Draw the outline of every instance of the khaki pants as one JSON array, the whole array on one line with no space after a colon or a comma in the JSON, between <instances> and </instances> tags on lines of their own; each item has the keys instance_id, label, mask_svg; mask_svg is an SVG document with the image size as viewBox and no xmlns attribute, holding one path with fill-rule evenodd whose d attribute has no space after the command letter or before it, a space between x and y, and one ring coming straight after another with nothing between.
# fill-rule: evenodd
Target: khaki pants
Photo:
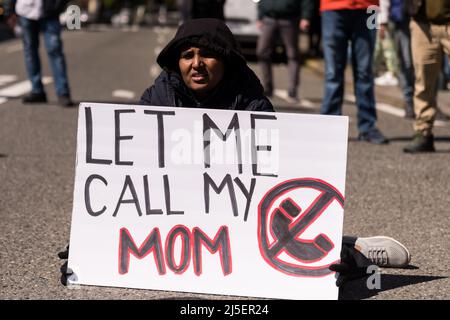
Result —
<instances>
[{"instance_id":1,"label":"khaki pants","mask_svg":"<svg viewBox=\"0 0 450 320\"><path fill-rule=\"evenodd\" d=\"M410 24L412 53L416 78L415 85L414 102L416 117L414 125L414 130L423 134L428 135L432 134L433 123L436 115L437 107L437 92L438 78L442 67L443 51L450 56L450 24L444 25L438 25L412 20Z\"/></svg>"}]
</instances>

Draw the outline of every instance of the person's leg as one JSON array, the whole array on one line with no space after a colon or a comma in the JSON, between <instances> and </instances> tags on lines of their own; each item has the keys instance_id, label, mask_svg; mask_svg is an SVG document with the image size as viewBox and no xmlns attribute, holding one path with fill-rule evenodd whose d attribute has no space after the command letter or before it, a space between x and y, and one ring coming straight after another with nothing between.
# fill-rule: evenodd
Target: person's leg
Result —
<instances>
[{"instance_id":1,"label":"person's leg","mask_svg":"<svg viewBox=\"0 0 450 320\"><path fill-rule=\"evenodd\" d=\"M321 114L336 115L341 115L344 91L344 72L347 60L348 40L347 23L348 25L348 10L324 11L322 14L322 36L325 66L325 73L324 96L323 103L321 109Z\"/></svg>"},{"instance_id":2,"label":"person's leg","mask_svg":"<svg viewBox=\"0 0 450 320\"><path fill-rule=\"evenodd\" d=\"M39 24L37 21L31 20L20 16L20 24L22 28L23 32L23 40L25 63L26 68L32 87L32 94L40 95L44 95L44 88L42 83L41 64L38 50L39 48Z\"/></svg>"},{"instance_id":3,"label":"person's leg","mask_svg":"<svg viewBox=\"0 0 450 320\"><path fill-rule=\"evenodd\" d=\"M411 31L411 43L413 50L412 54L413 58L415 74L415 84L414 103L416 118L413 126L415 133L412 143L404 148L404 152L412 153L423 152L435 152L433 140L432 130L437 108L436 95L436 89L442 58L442 50L441 45L431 28L431 24L423 23L412 20L410 25Z\"/></svg>"},{"instance_id":4,"label":"person's leg","mask_svg":"<svg viewBox=\"0 0 450 320\"><path fill-rule=\"evenodd\" d=\"M443 28L442 33L440 40L443 50L447 56L445 69L445 73L447 73L449 68L450 58L450 28Z\"/></svg>"},{"instance_id":5,"label":"person's leg","mask_svg":"<svg viewBox=\"0 0 450 320\"><path fill-rule=\"evenodd\" d=\"M288 70L289 80L288 91L289 97L293 98L297 98L297 93L299 81L300 59L300 55L299 51L298 42L299 32L298 21L294 20L279 20L279 28L281 37L286 49L286 51L288 62Z\"/></svg>"},{"instance_id":6,"label":"person's leg","mask_svg":"<svg viewBox=\"0 0 450 320\"><path fill-rule=\"evenodd\" d=\"M322 15L318 14L313 18L312 24L313 34L312 50L313 49L312 55L315 57L319 57L322 55L321 48L321 16Z\"/></svg>"},{"instance_id":7,"label":"person's leg","mask_svg":"<svg viewBox=\"0 0 450 320\"><path fill-rule=\"evenodd\" d=\"M377 116L375 106L374 81L372 65L376 31L367 28L366 23L368 16L365 10L354 10L352 17L353 29L351 41L353 74L356 103L358 108L357 121L358 128L360 133L366 133L374 130L376 125Z\"/></svg>"},{"instance_id":8,"label":"person's leg","mask_svg":"<svg viewBox=\"0 0 450 320\"><path fill-rule=\"evenodd\" d=\"M270 96L272 95L273 87L272 62L272 55L274 48L274 44L277 28L277 20L265 17L263 20L263 23L260 35L258 38L256 52L258 60L259 65L261 69L262 75L262 82L266 95Z\"/></svg>"},{"instance_id":9,"label":"person's leg","mask_svg":"<svg viewBox=\"0 0 450 320\"><path fill-rule=\"evenodd\" d=\"M386 64L387 69L392 75L397 76L399 72L398 68L398 58L396 53L392 35L391 28L387 28L384 39L382 41L383 53Z\"/></svg>"},{"instance_id":10,"label":"person's leg","mask_svg":"<svg viewBox=\"0 0 450 320\"><path fill-rule=\"evenodd\" d=\"M375 76L378 76L382 74L381 70L384 62L383 50L382 41L380 37L379 33L377 33L373 57L373 71Z\"/></svg>"},{"instance_id":11,"label":"person's leg","mask_svg":"<svg viewBox=\"0 0 450 320\"><path fill-rule=\"evenodd\" d=\"M48 56L52 70L55 83L56 92L58 97L62 97L65 96L70 97L70 93L66 68L66 64L61 37L61 27L59 23L58 19L41 19L41 27L44 35L44 39Z\"/></svg>"},{"instance_id":12,"label":"person's leg","mask_svg":"<svg viewBox=\"0 0 450 320\"><path fill-rule=\"evenodd\" d=\"M400 23L394 23L389 26L392 32L399 63L399 73L398 75L400 87L402 90L405 101L405 118L415 118L413 97L414 93L414 84L415 80L414 75L414 69L412 60L411 45L411 37L409 27L409 21L405 21Z\"/></svg>"}]
</instances>

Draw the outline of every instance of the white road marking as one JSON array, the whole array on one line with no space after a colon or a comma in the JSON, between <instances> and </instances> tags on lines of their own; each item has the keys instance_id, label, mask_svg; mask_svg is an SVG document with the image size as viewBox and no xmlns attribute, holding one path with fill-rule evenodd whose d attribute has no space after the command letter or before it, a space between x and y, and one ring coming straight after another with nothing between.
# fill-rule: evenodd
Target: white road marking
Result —
<instances>
[{"instance_id":1,"label":"white road marking","mask_svg":"<svg viewBox=\"0 0 450 320\"><path fill-rule=\"evenodd\" d=\"M439 127L445 127L447 126L447 122L440 120L435 120L435 121L433 125Z\"/></svg>"},{"instance_id":2,"label":"white road marking","mask_svg":"<svg viewBox=\"0 0 450 320\"><path fill-rule=\"evenodd\" d=\"M150 75L152 78L156 78L159 74L161 72L161 68L157 65L155 64L150 67Z\"/></svg>"},{"instance_id":3,"label":"white road marking","mask_svg":"<svg viewBox=\"0 0 450 320\"><path fill-rule=\"evenodd\" d=\"M128 99L132 99L135 98L135 93L132 91L120 89L116 90L114 90L112 94L114 98L115 97Z\"/></svg>"},{"instance_id":4,"label":"white road marking","mask_svg":"<svg viewBox=\"0 0 450 320\"><path fill-rule=\"evenodd\" d=\"M405 111L399 108L386 103L376 103L376 109L383 112L399 117L404 117L405 113ZM356 103L356 97L353 95L349 94L345 94L344 96L344 100L348 102L355 103Z\"/></svg>"},{"instance_id":5,"label":"white road marking","mask_svg":"<svg viewBox=\"0 0 450 320\"><path fill-rule=\"evenodd\" d=\"M275 89L274 92L275 95L280 98L291 104L300 106L306 108L310 109L314 109L317 107L316 106L312 101L305 99L301 99L297 102L296 103L292 103L292 102L288 96L287 90Z\"/></svg>"},{"instance_id":6,"label":"white road marking","mask_svg":"<svg viewBox=\"0 0 450 320\"><path fill-rule=\"evenodd\" d=\"M381 111L392 115L400 117L404 117L405 116L405 112L404 110L393 106L385 103L376 103L376 109L379 111Z\"/></svg>"},{"instance_id":7,"label":"white road marking","mask_svg":"<svg viewBox=\"0 0 450 320\"><path fill-rule=\"evenodd\" d=\"M7 98L15 98L20 96L31 91L31 83L29 80L25 80L7 87L0 89L0 97ZM54 80L50 77L43 77L42 81L44 85L51 83Z\"/></svg>"},{"instance_id":8,"label":"white road marking","mask_svg":"<svg viewBox=\"0 0 450 320\"><path fill-rule=\"evenodd\" d=\"M163 27L157 26L153 28L154 32L158 34L158 33L167 34L171 32L171 29L167 27Z\"/></svg>"},{"instance_id":9,"label":"white road marking","mask_svg":"<svg viewBox=\"0 0 450 320\"><path fill-rule=\"evenodd\" d=\"M276 89L275 88L274 93L275 95L280 98L284 100L286 100L288 96L287 92L286 90Z\"/></svg>"},{"instance_id":10,"label":"white road marking","mask_svg":"<svg viewBox=\"0 0 450 320\"><path fill-rule=\"evenodd\" d=\"M162 51L163 47L158 45L158 46L154 48L154 52L155 56L158 56L161 51Z\"/></svg>"},{"instance_id":11,"label":"white road marking","mask_svg":"<svg viewBox=\"0 0 450 320\"><path fill-rule=\"evenodd\" d=\"M345 100L352 103L356 103L356 97L354 95L346 94L344 96L344 100Z\"/></svg>"},{"instance_id":12,"label":"white road marking","mask_svg":"<svg viewBox=\"0 0 450 320\"><path fill-rule=\"evenodd\" d=\"M316 104L313 102L307 99L300 99L300 105L304 108L313 109L317 108Z\"/></svg>"},{"instance_id":13,"label":"white road marking","mask_svg":"<svg viewBox=\"0 0 450 320\"><path fill-rule=\"evenodd\" d=\"M11 82L13 82L17 80L17 76L13 75L0 75L0 86L2 86Z\"/></svg>"},{"instance_id":14,"label":"white road marking","mask_svg":"<svg viewBox=\"0 0 450 320\"><path fill-rule=\"evenodd\" d=\"M403 118L405 115L405 110L398 108L386 103L376 103L376 107L377 111L379 111L390 114L391 115ZM435 126L440 127L444 127L448 126L448 123L444 121L439 120L435 120L434 125ZM351 103L356 103L356 99L354 95L347 95L347 93L344 97L346 101L353 102Z\"/></svg>"}]
</instances>

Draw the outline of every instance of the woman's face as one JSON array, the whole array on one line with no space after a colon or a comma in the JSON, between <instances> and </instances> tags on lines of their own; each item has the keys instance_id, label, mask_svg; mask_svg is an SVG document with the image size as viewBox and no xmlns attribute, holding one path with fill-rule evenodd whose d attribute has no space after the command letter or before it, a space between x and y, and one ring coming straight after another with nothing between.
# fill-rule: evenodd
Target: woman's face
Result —
<instances>
[{"instance_id":1,"label":"woman's face","mask_svg":"<svg viewBox=\"0 0 450 320\"><path fill-rule=\"evenodd\" d=\"M179 67L183 80L187 87L193 91L196 96L201 98L206 96L211 90L215 88L222 79L224 74L224 62L217 54L207 49L197 47L189 46L182 49L181 52L179 62Z\"/></svg>"}]
</instances>

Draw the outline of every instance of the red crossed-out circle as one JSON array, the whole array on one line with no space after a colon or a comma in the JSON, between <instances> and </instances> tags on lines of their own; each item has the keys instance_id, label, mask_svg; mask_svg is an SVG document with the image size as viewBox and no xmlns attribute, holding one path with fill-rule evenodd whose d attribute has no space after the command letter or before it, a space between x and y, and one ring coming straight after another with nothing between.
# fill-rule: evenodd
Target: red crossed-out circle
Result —
<instances>
[{"instance_id":1,"label":"red crossed-out circle","mask_svg":"<svg viewBox=\"0 0 450 320\"><path fill-rule=\"evenodd\" d=\"M278 257L281 251L286 252L289 256L302 263L309 263L321 261L335 246L326 235L320 234L313 240L299 240L298 236L302 234L319 216L323 214L330 204L337 201L343 209L344 197L336 188L323 180L312 178L297 178L280 183L266 193L260 202L258 208L258 238L260 251L266 262L274 268L289 275L311 277L320 277L333 273L329 269L329 265L338 261L322 266L311 266L299 265L284 261ZM302 188L319 190L320 194L308 208L298 217L301 210L291 198L286 197L279 207L271 211L274 201L281 199L287 193ZM276 241L270 241L268 232L269 228Z\"/></svg>"}]
</instances>

